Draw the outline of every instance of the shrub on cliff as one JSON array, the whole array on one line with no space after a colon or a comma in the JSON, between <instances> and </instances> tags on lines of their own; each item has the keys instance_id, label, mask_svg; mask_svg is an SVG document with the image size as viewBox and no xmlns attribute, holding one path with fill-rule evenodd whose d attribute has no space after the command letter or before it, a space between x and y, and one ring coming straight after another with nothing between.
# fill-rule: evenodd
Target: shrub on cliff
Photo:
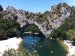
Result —
<instances>
[{"instance_id":1,"label":"shrub on cliff","mask_svg":"<svg viewBox=\"0 0 75 56\"><path fill-rule=\"evenodd\" d=\"M14 20L9 19L11 20L9 20L1 18L0 19L0 39L4 39L17 36L19 35L19 31L18 33L16 29L17 29L21 26Z\"/></svg>"},{"instance_id":2,"label":"shrub on cliff","mask_svg":"<svg viewBox=\"0 0 75 56\"><path fill-rule=\"evenodd\" d=\"M70 39L72 38L67 38L69 36L66 35L66 31L67 33L70 29L71 30L75 29L75 16L73 15L69 16L71 17L65 19L65 21L59 28L54 30L53 32L52 30L51 36L55 38L61 37L62 39L64 38L67 39L65 38L72 40Z\"/></svg>"}]
</instances>

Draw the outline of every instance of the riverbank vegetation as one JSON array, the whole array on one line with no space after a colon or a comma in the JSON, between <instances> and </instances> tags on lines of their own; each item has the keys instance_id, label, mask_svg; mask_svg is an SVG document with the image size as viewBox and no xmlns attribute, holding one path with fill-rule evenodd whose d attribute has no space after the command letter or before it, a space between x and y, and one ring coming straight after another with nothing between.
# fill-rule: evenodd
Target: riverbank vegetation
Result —
<instances>
[{"instance_id":1,"label":"riverbank vegetation","mask_svg":"<svg viewBox=\"0 0 75 56\"><path fill-rule=\"evenodd\" d=\"M63 45L61 45L62 44L62 42L60 42L60 40L50 40L50 39L46 39L46 40L44 40L43 42L39 44L35 49L36 49L39 55L39 56L66 56L68 52L67 51L63 46ZM65 44L64 45L65 45Z\"/></svg>"},{"instance_id":2,"label":"riverbank vegetation","mask_svg":"<svg viewBox=\"0 0 75 56\"><path fill-rule=\"evenodd\" d=\"M32 24L29 24L25 26L24 31L27 32L38 33L39 33L40 30L39 29L36 25Z\"/></svg>"},{"instance_id":3,"label":"riverbank vegetation","mask_svg":"<svg viewBox=\"0 0 75 56\"><path fill-rule=\"evenodd\" d=\"M38 53L33 51L31 52L25 48L23 41L19 44L19 48L17 50L13 49L9 49L6 51L4 51L3 56L39 56Z\"/></svg>"},{"instance_id":4,"label":"riverbank vegetation","mask_svg":"<svg viewBox=\"0 0 75 56\"><path fill-rule=\"evenodd\" d=\"M54 29L54 31L52 31L51 36L54 38L67 39L72 40L70 41L75 41L75 16L73 15L72 14L69 18L65 19L65 22L61 25L62 26L57 29Z\"/></svg>"}]
</instances>

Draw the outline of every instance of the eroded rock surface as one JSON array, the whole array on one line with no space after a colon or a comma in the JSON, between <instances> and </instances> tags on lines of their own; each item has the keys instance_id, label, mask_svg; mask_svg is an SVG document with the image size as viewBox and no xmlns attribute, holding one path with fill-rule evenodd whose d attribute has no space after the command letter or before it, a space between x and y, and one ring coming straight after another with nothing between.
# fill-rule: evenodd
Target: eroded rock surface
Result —
<instances>
[{"instance_id":1,"label":"eroded rock surface","mask_svg":"<svg viewBox=\"0 0 75 56\"><path fill-rule=\"evenodd\" d=\"M51 9L51 11L44 12L43 14L41 13L34 13L22 10L18 9L20 10L16 10L13 6L8 6L7 10L3 11L4 15L5 14L4 18L7 19L14 19L15 17L16 20L20 25L22 27L28 24L35 24L37 27L38 25L38 27L43 34L47 37L49 36L53 29L55 29L61 26L61 23L62 25L65 19L66 18L70 16L71 10L70 8L67 4L61 3L60 4L52 6Z\"/></svg>"}]
</instances>

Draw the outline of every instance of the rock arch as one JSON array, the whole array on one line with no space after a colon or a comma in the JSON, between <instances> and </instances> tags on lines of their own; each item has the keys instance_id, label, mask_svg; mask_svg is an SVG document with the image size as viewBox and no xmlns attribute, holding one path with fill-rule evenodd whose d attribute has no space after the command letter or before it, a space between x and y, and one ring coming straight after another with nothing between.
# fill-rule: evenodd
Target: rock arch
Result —
<instances>
[{"instance_id":1,"label":"rock arch","mask_svg":"<svg viewBox=\"0 0 75 56\"><path fill-rule=\"evenodd\" d=\"M46 36L44 37L48 37L52 30L51 29L47 31L45 26L44 28L41 23L40 25L38 22L32 20L26 19L25 22L25 24L21 24L21 27L26 26L28 24L33 24L38 27L41 32Z\"/></svg>"}]
</instances>

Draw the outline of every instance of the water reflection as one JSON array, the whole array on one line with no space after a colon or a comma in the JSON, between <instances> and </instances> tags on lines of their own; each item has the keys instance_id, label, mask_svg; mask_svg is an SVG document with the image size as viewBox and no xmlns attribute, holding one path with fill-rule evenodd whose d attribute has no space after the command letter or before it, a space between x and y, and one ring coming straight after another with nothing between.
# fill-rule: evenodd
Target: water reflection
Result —
<instances>
[{"instance_id":1,"label":"water reflection","mask_svg":"<svg viewBox=\"0 0 75 56\"><path fill-rule=\"evenodd\" d=\"M38 46L40 42L43 41L44 38L42 36L36 35L31 35L27 34L29 35L24 35L23 40L25 44L25 46L27 49L31 49L37 46L37 44Z\"/></svg>"}]
</instances>

